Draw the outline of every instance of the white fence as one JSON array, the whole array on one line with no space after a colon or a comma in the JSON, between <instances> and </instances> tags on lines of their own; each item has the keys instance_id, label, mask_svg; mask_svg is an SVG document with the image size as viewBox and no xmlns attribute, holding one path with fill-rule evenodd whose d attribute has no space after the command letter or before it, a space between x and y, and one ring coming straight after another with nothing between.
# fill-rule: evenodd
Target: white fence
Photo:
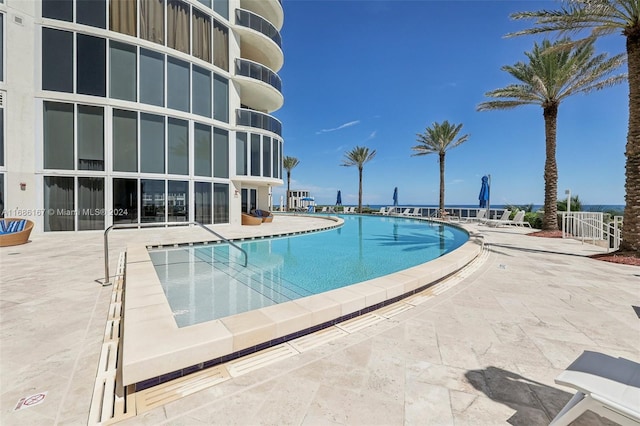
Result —
<instances>
[{"instance_id":1,"label":"white fence","mask_svg":"<svg viewBox=\"0 0 640 426\"><path fill-rule=\"evenodd\" d=\"M608 249L618 250L621 240L622 216L615 216L612 221L605 223L604 213L600 212L562 212L562 226L563 238L567 237L579 239L584 242L586 240L594 243L605 242Z\"/></svg>"}]
</instances>

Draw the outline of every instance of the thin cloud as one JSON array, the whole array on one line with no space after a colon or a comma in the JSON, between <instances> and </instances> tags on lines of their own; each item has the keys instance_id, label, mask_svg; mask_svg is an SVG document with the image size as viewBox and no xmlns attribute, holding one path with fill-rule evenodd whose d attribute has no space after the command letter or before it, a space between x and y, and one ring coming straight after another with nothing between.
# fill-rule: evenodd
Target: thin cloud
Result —
<instances>
[{"instance_id":1,"label":"thin cloud","mask_svg":"<svg viewBox=\"0 0 640 426\"><path fill-rule=\"evenodd\" d=\"M356 125L360 123L360 120L355 120L357 121L353 121L345 123L335 128L327 129L323 129L315 133L318 134L330 132L331 132L339 130Z\"/></svg>"},{"instance_id":2,"label":"thin cloud","mask_svg":"<svg viewBox=\"0 0 640 426\"><path fill-rule=\"evenodd\" d=\"M366 141L370 140L376 137L377 131L373 131L367 138Z\"/></svg>"}]
</instances>

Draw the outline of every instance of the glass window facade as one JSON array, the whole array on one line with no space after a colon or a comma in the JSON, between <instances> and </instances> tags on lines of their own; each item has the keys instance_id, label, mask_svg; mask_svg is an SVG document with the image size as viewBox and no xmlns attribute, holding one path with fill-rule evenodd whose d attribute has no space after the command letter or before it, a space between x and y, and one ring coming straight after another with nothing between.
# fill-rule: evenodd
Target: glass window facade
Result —
<instances>
[{"instance_id":1,"label":"glass window facade","mask_svg":"<svg viewBox=\"0 0 640 426\"><path fill-rule=\"evenodd\" d=\"M220 183L214 183L214 204L213 202L214 210L214 224L223 223L229 223L229 185Z\"/></svg>"},{"instance_id":2,"label":"glass window facade","mask_svg":"<svg viewBox=\"0 0 640 426\"><path fill-rule=\"evenodd\" d=\"M75 215L74 212L74 177L44 176L44 228L45 232L54 231L73 231Z\"/></svg>"},{"instance_id":3,"label":"glass window facade","mask_svg":"<svg viewBox=\"0 0 640 426\"><path fill-rule=\"evenodd\" d=\"M228 133L226 130L215 128L214 131L214 177L225 178L229 178L229 142Z\"/></svg>"},{"instance_id":4,"label":"glass window facade","mask_svg":"<svg viewBox=\"0 0 640 426\"><path fill-rule=\"evenodd\" d=\"M77 148L78 162L77 166L78 170L95 170L104 171L104 110L102 107L78 105L77 110Z\"/></svg>"},{"instance_id":5,"label":"glass window facade","mask_svg":"<svg viewBox=\"0 0 640 426\"><path fill-rule=\"evenodd\" d=\"M255 134L251 134L250 155L251 172L251 176L260 176L261 172L261 146L260 135Z\"/></svg>"},{"instance_id":6,"label":"glass window facade","mask_svg":"<svg viewBox=\"0 0 640 426\"><path fill-rule=\"evenodd\" d=\"M188 221L189 213L189 196L188 198L189 190L189 184L185 181L168 181L168 194L167 198L168 206L168 222L184 222Z\"/></svg>"},{"instance_id":7,"label":"glass window facade","mask_svg":"<svg viewBox=\"0 0 640 426\"><path fill-rule=\"evenodd\" d=\"M113 223L137 223L138 219L138 180L129 178L128 179L114 178L113 181Z\"/></svg>"},{"instance_id":8,"label":"glass window facade","mask_svg":"<svg viewBox=\"0 0 640 426\"><path fill-rule=\"evenodd\" d=\"M110 88L110 97L113 98L131 101L136 101L137 95L137 80L136 76L137 64L137 54L136 47L122 43L110 41L110 72L109 76Z\"/></svg>"},{"instance_id":9,"label":"glass window facade","mask_svg":"<svg viewBox=\"0 0 640 426\"><path fill-rule=\"evenodd\" d=\"M140 48L140 75L145 77L140 79L140 101L147 104L159 106L164 106L164 86L165 68L164 64L165 60L165 55L153 51Z\"/></svg>"},{"instance_id":10,"label":"glass window facade","mask_svg":"<svg viewBox=\"0 0 640 426\"><path fill-rule=\"evenodd\" d=\"M135 37L137 34L137 1L110 0L109 6L109 26L110 30Z\"/></svg>"},{"instance_id":11,"label":"glass window facade","mask_svg":"<svg viewBox=\"0 0 640 426\"><path fill-rule=\"evenodd\" d=\"M182 111L189 112L190 100L190 80L189 63L170 57L167 58L167 107Z\"/></svg>"},{"instance_id":12,"label":"glass window facade","mask_svg":"<svg viewBox=\"0 0 640 426\"><path fill-rule=\"evenodd\" d=\"M165 4L165 0L140 0L140 37L146 40L163 45L165 40L164 33L164 26Z\"/></svg>"},{"instance_id":13,"label":"glass window facade","mask_svg":"<svg viewBox=\"0 0 640 426\"><path fill-rule=\"evenodd\" d=\"M74 170L74 104L51 102L44 102L43 133L43 148L44 146L43 160L45 169L53 169Z\"/></svg>"},{"instance_id":14,"label":"glass window facade","mask_svg":"<svg viewBox=\"0 0 640 426\"><path fill-rule=\"evenodd\" d=\"M155 180L143 179L140 181L141 207L141 215L140 220L142 223L155 222L165 222L165 180Z\"/></svg>"},{"instance_id":15,"label":"glass window facade","mask_svg":"<svg viewBox=\"0 0 640 426\"><path fill-rule=\"evenodd\" d=\"M194 195L195 196L194 203L195 213L194 220L202 224L212 224L212 184L209 182L195 182Z\"/></svg>"},{"instance_id":16,"label":"glass window facade","mask_svg":"<svg viewBox=\"0 0 640 426\"><path fill-rule=\"evenodd\" d=\"M188 122L183 120L168 118L168 129L167 133L168 147L167 151L168 155L168 173L175 174L188 175L189 162L189 158L188 154L189 150L189 143Z\"/></svg>"},{"instance_id":17,"label":"glass window facade","mask_svg":"<svg viewBox=\"0 0 640 426\"><path fill-rule=\"evenodd\" d=\"M140 171L144 173L165 173L165 140L164 117L156 115L141 113L140 116Z\"/></svg>"},{"instance_id":18,"label":"glass window facade","mask_svg":"<svg viewBox=\"0 0 640 426\"><path fill-rule=\"evenodd\" d=\"M167 7L167 27L171 29L167 34L167 46L185 53L190 53L190 8L188 4L179 0L168 0Z\"/></svg>"},{"instance_id":19,"label":"glass window facade","mask_svg":"<svg viewBox=\"0 0 640 426\"><path fill-rule=\"evenodd\" d=\"M78 230L101 230L105 228L105 213L104 178L84 177L78 177L78 209L77 213L78 221Z\"/></svg>"},{"instance_id":20,"label":"glass window facade","mask_svg":"<svg viewBox=\"0 0 640 426\"><path fill-rule=\"evenodd\" d=\"M194 128L194 174L197 176L201 176L212 177L212 136L211 127L199 123L195 123Z\"/></svg>"},{"instance_id":21,"label":"glass window facade","mask_svg":"<svg viewBox=\"0 0 640 426\"><path fill-rule=\"evenodd\" d=\"M99 28L106 28L106 0L76 0L76 19L77 23L91 26Z\"/></svg>"},{"instance_id":22,"label":"glass window facade","mask_svg":"<svg viewBox=\"0 0 640 426\"><path fill-rule=\"evenodd\" d=\"M42 89L55 91L72 93L74 91L73 84L73 33L66 31L56 30L48 28L42 28Z\"/></svg>"},{"instance_id":23,"label":"glass window facade","mask_svg":"<svg viewBox=\"0 0 640 426\"><path fill-rule=\"evenodd\" d=\"M138 123L137 113L133 111L120 110L114 109L113 112L112 124L113 128L112 134L113 140L113 170L123 172L138 172L137 137L137 121Z\"/></svg>"},{"instance_id":24,"label":"glass window facade","mask_svg":"<svg viewBox=\"0 0 640 426\"><path fill-rule=\"evenodd\" d=\"M228 123L229 121L229 88L228 79L227 79L214 73L214 119Z\"/></svg>"},{"instance_id":25,"label":"glass window facade","mask_svg":"<svg viewBox=\"0 0 640 426\"><path fill-rule=\"evenodd\" d=\"M54 19L71 22L73 21L73 0L42 0L42 17L47 18Z\"/></svg>"},{"instance_id":26,"label":"glass window facade","mask_svg":"<svg viewBox=\"0 0 640 426\"><path fill-rule=\"evenodd\" d=\"M247 167L248 163L247 152L247 134L242 132L236 132L236 175L246 176L248 171Z\"/></svg>"},{"instance_id":27,"label":"glass window facade","mask_svg":"<svg viewBox=\"0 0 640 426\"><path fill-rule=\"evenodd\" d=\"M193 220L206 224L230 223L230 178L235 176L274 177L281 175L282 141L265 134L274 129L265 123L270 116L258 110L229 80L230 61L230 37L235 41L234 31L229 29L229 0L42 0L42 27L36 26L41 43L35 43L41 62L41 88L45 92L36 102L42 109L40 152L36 156L36 173L40 178L38 207L52 208L43 221L45 231L76 231L104 229L113 223L182 222ZM8 167L5 163L4 116L0 107L0 192L7 183ZM247 124L230 115L230 90L240 95L240 109L251 113ZM5 13L0 12L0 81L4 81L4 39ZM259 183L249 189L252 207L265 196L266 184ZM234 124L255 128L255 132L235 132Z\"/></svg>"},{"instance_id":28,"label":"glass window facade","mask_svg":"<svg viewBox=\"0 0 640 426\"><path fill-rule=\"evenodd\" d=\"M212 87L211 72L205 69L193 65L193 73L192 71L193 78L192 97L193 101L192 112L196 114L211 118L212 113Z\"/></svg>"},{"instance_id":29,"label":"glass window facade","mask_svg":"<svg viewBox=\"0 0 640 426\"><path fill-rule=\"evenodd\" d=\"M102 38L77 34L77 52L76 71L77 75L76 88L77 93L105 97L106 95L106 40Z\"/></svg>"}]
</instances>

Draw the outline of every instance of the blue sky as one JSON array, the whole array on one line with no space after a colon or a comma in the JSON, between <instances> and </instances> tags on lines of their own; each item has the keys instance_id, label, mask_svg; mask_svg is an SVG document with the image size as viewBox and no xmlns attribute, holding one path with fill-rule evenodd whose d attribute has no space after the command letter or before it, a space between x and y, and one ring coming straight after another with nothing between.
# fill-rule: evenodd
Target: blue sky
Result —
<instances>
[{"instance_id":1,"label":"blue sky","mask_svg":"<svg viewBox=\"0 0 640 426\"><path fill-rule=\"evenodd\" d=\"M439 175L437 155L410 157L418 134L435 122L463 123L462 134L471 134L468 142L447 152L445 164L446 205L477 204L482 175L492 174L491 204L543 204L545 147L542 108L536 105L501 111L476 112L477 105L487 99L483 94L516 81L500 68L526 59L524 55L542 35L504 39L505 34L527 27L527 23L510 20L511 12L556 8L558 3L550 1L452 1L284 0L285 24L282 30L285 65L280 71L286 104L274 114L283 122L284 155L296 157L301 162L292 172L291 189L309 190L319 204L333 204L340 189L344 205L357 205L358 168L340 166L345 153L357 145L377 150L376 158L364 166L363 205L391 204L394 186L399 188L399 204L438 205ZM558 194L561 198L567 188L585 204L624 204L625 147L628 115L628 88L626 84L565 100L559 107L556 157L559 171ZM624 37L611 36L597 43L598 50L614 55L624 51ZM284 187L274 189L274 205L286 191L286 170Z\"/></svg>"}]
</instances>

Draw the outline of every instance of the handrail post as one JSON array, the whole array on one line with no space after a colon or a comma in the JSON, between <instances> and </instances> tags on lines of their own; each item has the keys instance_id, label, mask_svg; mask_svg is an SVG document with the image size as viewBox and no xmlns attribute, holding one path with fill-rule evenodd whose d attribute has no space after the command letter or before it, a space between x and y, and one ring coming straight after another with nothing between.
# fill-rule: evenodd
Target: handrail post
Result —
<instances>
[{"instance_id":1,"label":"handrail post","mask_svg":"<svg viewBox=\"0 0 640 426\"><path fill-rule=\"evenodd\" d=\"M109 268L109 253L108 234L113 229L125 229L151 227L175 225L196 225L237 249L241 251L244 256L244 267L247 267L248 263L248 253L242 248L229 239L206 227L197 221L191 222L158 222L143 224L114 224L108 227L104 232L104 245L105 277L102 286L107 286L112 284L109 280L110 275ZM95 281L100 282L100 279Z\"/></svg>"}]
</instances>

